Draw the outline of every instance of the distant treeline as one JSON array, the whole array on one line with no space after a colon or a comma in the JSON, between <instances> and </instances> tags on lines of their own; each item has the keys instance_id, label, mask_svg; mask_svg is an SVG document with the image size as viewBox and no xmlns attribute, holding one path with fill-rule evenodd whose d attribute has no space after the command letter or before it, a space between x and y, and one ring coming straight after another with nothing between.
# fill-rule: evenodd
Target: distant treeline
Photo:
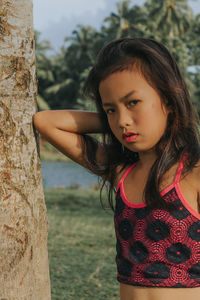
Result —
<instances>
[{"instance_id":1,"label":"distant treeline","mask_svg":"<svg viewBox=\"0 0 200 300\"><path fill-rule=\"evenodd\" d=\"M122 37L137 37L152 38L163 43L172 52L176 59L185 79L191 95L192 99L200 115L200 13L195 16L189 6L187 0L147 0L143 6L135 5L131 7L130 0L122 0L117 5L117 13L112 13L104 19L103 23L99 32L91 26L86 26L78 25L76 29L72 32L71 36L65 38L64 43L60 50L60 53L52 56L46 54L51 47L50 41L39 41L40 32L35 31L37 72L38 80L38 106L39 110L50 109L83 109L96 111L92 101L83 97L82 92L82 87L90 69L94 62L98 52L105 44L111 40ZM191 68L191 66L199 66L198 68Z\"/></svg>"}]
</instances>

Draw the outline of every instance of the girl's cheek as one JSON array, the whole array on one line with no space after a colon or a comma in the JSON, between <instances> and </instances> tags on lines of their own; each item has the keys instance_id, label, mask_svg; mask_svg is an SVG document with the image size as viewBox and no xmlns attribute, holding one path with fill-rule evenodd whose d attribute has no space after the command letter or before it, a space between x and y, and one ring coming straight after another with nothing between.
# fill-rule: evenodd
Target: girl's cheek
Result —
<instances>
[{"instance_id":1,"label":"girl's cheek","mask_svg":"<svg viewBox=\"0 0 200 300\"><path fill-rule=\"evenodd\" d=\"M138 114L135 118L134 116L134 123L135 125L139 125L141 123L142 119L146 119L145 118L139 115Z\"/></svg>"},{"instance_id":2,"label":"girl's cheek","mask_svg":"<svg viewBox=\"0 0 200 300\"><path fill-rule=\"evenodd\" d=\"M146 107L146 108L139 112L138 113L135 118L135 123L139 125L140 124L147 123L150 118L152 118L152 107L150 106L151 107Z\"/></svg>"},{"instance_id":3,"label":"girl's cheek","mask_svg":"<svg viewBox=\"0 0 200 300\"><path fill-rule=\"evenodd\" d=\"M115 121L113 120L109 122L109 125L111 130L115 136L119 135L119 130L120 132L119 124Z\"/></svg>"},{"instance_id":4,"label":"girl's cheek","mask_svg":"<svg viewBox=\"0 0 200 300\"><path fill-rule=\"evenodd\" d=\"M114 126L113 125L113 121L112 120L108 118L108 123L111 130L113 131Z\"/></svg>"}]
</instances>

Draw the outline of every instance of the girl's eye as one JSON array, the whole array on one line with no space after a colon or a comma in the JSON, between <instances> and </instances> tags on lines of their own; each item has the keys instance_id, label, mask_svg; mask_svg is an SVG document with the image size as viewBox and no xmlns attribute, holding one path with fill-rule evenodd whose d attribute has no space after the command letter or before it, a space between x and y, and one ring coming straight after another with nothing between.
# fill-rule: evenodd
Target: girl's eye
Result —
<instances>
[{"instance_id":1,"label":"girl's eye","mask_svg":"<svg viewBox=\"0 0 200 300\"><path fill-rule=\"evenodd\" d=\"M130 106L135 106L137 103L138 102L140 101L138 100L133 100L129 101ZM132 103L132 104L131 105L131 103Z\"/></svg>"},{"instance_id":2,"label":"girl's eye","mask_svg":"<svg viewBox=\"0 0 200 300\"><path fill-rule=\"evenodd\" d=\"M140 100L132 100L128 102L128 106L129 105L132 107L136 105L139 101ZM114 111L114 109L110 109L112 108L108 109L105 111L107 115L109 115L113 113Z\"/></svg>"},{"instance_id":3,"label":"girl's eye","mask_svg":"<svg viewBox=\"0 0 200 300\"><path fill-rule=\"evenodd\" d=\"M106 114L112 114L113 110L114 109L108 109L104 112L106 112Z\"/></svg>"}]
</instances>

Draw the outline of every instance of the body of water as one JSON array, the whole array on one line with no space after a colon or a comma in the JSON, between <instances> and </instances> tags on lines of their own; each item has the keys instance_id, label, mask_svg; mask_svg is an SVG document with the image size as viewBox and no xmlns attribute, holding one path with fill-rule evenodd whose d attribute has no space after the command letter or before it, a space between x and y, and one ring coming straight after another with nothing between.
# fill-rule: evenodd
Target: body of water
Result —
<instances>
[{"instance_id":1,"label":"body of water","mask_svg":"<svg viewBox=\"0 0 200 300\"><path fill-rule=\"evenodd\" d=\"M86 188L90 188L93 184L98 183L98 177L95 175L91 173L86 169L79 165L73 162L57 162L45 161L41 161L42 169L43 186L45 190L46 189L56 187L69 187L72 185L77 184L81 187Z\"/></svg>"}]
</instances>

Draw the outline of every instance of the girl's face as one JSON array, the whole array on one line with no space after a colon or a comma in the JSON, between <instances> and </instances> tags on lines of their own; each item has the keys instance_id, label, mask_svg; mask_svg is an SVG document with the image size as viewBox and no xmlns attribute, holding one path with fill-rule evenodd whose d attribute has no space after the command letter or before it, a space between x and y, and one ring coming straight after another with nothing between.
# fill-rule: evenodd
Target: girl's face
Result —
<instances>
[{"instance_id":1,"label":"girl's face","mask_svg":"<svg viewBox=\"0 0 200 300\"><path fill-rule=\"evenodd\" d=\"M102 105L107 115L109 124L112 131L116 138L126 147L130 150L136 152L141 152L151 150L159 141L165 131L167 123L168 109L161 102L160 96L155 89L153 89L139 72L133 69L114 73L110 75L102 81L100 83L99 90L102 101ZM127 139L123 138L123 133L127 132L137 133L136 140L134 136Z\"/></svg>"}]
</instances>

